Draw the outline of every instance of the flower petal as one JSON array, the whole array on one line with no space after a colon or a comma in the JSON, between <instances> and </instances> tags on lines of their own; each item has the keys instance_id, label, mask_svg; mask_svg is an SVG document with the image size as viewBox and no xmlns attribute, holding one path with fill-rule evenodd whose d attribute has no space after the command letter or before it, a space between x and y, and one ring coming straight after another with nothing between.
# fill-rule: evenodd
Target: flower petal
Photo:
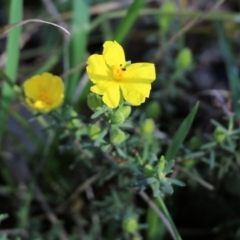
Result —
<instances>
[{"instance_id":1,"label":"flower petal","mask_svg":"<svg viewBox=\"0 0 240 240\"><path fill-rule=\"evenodd\" d=\"M64 95L63 96L64 90L64 84L61 78L57 76L53 75L49 73L44 73L42 74L43 80L43 84L45 84L44 89L48 91L51 96L51 97L54 107L55 105L58 106L60 101L61 102L62 102Z\"/></svg>"},{"instance_id":2,"label":"flower petal","mask_svg":"<svg viewBox=\"0 0 240 240\"><path fill-rule=\"evenodd\" d=\"M156 78L155 68L154 64L148 63L137 63L127 66L125 73L124 71L124 77L122 80L123 82L136 83L149 83L153 82Z\"/></svg>"},{"instance_id":3,"label":"flower petal","mask_svg":"<svg viewBox=\"0 0 240 240\"><path fill-rule=\"evenodd\" d=\"M90 80L94 83L98 82L99 81L105 81L110 80L111 76L110 74L110 70L106 64L104 59L102 55L94 54L88 58L87 63L88 65L86 69Z\"/></svg>"},{"instance_id":4,"label":"flower petal","mask_svg":"<svg viewBox=\"0 0 240 240\"><path fill-rule=\"evenodd\" d=\"M149 84L143 84L145 85L143 89L139 89L135 87L139 84L121 84L120 86L123 96L123 97L125 100L127 102L132 105L136 105L135 106L139 105L144 102L147 96L145 95L149 95L150 89L151 89L151 85ZM143 95L141 92L142 90L144 93Z\"/></svg>"},{"instance_id":5,"label":"flower petal","mask_svg":"<svg viewBox=\"0 0 240 240\"><path fill-rule=\"evenodd\" d=\"M105 104L109 107L111 108L115 108L119 105L120 99L120 93L119 84L112 82L114 83L109 84L109 85L106 91L104 92L103 97L102 99Z\"/></svg>"},{"instance_id":6,"label":"flower petal","mask_svg":"<svg viewBox=\"0 0 240 240\"><path fill-rule=\"evenodd\" d=\"M107 88L109 84L109 82L105 82L103 81L91 87L90 90L91 92L101 95L103 95Z\"/></svg>"},{"instance_id":7,"label":"flower petal","mask_svg":"<svg viewBox=\"0 0 240 240\"><path fill-rule=\"evenodd\" d=\"M136 92L143 95L145 97L149 97L151 88L151 84L149 83L143 84L145 83L121 83L120 86L121 89L131 89L129 90L127 90L127 92L131 90Z\"/></svg>"},{"instance_id":8,"label":"flower petal","mask_svg":"<svg viewBox=\"0 0 240 240\"><path fill-rule=\"evenodd\" d=\"M40 75L36 75L31 78L26 80L23 84L23 87L26 98L27 97L34 100L37 100L39 95L40 90L42 87L42 76Z\"/></svg>"},{"instance_id":9,"label":"flower petal","mask_svg":"<svg viewBox=\"0 0 240 240\"><path fill-rule=\"evenodd\" d=\"M121 64L123 64L124 65L126 61L125 58L124 50L123 50L122 46L115 41L106 41L103 46L104 48L103 53L103 57L107 65L111 67L114 66L118 66Z\"/></svg>"}]
</instances>

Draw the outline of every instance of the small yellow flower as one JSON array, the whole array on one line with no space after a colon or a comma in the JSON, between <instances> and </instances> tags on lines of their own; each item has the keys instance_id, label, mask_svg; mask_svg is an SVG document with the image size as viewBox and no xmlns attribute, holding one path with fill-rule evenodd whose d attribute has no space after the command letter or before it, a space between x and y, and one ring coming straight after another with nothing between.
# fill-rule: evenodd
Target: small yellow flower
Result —
<instances>
[{"instance_id":1,"label":"small yellow flower","mask_svg":"<svg viewBox=\"0 0 240 240\"><path fill-rule=\"evenodd\" d=\"M40 75L36 75L31 78L27 80L23 83L23 87L25 95L25 100L28 106L31 108L43 113L47 113L54 109L58 107L62 104L64 97L64 85L62 79L59 77L45 72Z\"/></svg>"},{"instance_id":2,"label":"small yellow flower","mask_svg":"<svg viewBox=\"0 0 240 240\"><path fill-rule=\"evenodd\" d=\"M144 102L147 97L149 97L150 92L151 88L151 83L156 79L155 72L155 68L154 64L148 63L139 63L131 64L130 62L126 62L123 48L115 41L106 41L103 46L104 48L102 55L96 54L91 55L88 59L87 64L87 72L90 79L95 85L91 87L91 91L95 93L103 96L103 101L109 108L115 108L119 105L121 94L127 103L133 105L139 105Z\"/></svg>"}]
</instances>

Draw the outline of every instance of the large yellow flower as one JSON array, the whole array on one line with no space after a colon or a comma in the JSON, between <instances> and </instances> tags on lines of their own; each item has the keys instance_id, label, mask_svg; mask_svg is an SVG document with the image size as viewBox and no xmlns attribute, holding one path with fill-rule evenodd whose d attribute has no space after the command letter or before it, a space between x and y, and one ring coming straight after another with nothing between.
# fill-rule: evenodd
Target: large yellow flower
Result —
<instances>
[{"instance_id":1,"label":"large yellow flower","mask_svg":"<svg viewBox=\"0 0 240 240\"><path fill-rule=\"evenodd\" d=\"M127 103L133 105L139 105L144 102L149 95L151 88L151 83L156 79L155 72L155 68L154 64L148 63L140 63L130 64L130 62L126 62L123 48L115 41L106 41L103 46L104 48L102 55L96 54L91 55L88 59L87 64L87 72L90 79L95 85L91 87L91 91L95 93L103 96L103 102L111 108L115 108L119 105L121 94Z\"/></svg>"},{"instance_id":2,"label":"large yellow flower","mask_svg":"<svg viewBox=\"0 0 240 240\"><path fill-rule=\"evenodd\" d=\"M64 85L62 79L59 77L46 72L40 75L36 75L29 79L25 81L23 85L25 96L25 100L27 104L30 108L34 109L40 112L47 113L54 109L58 107L62 104L64 97Z\"/></svg>"}]
</instances>

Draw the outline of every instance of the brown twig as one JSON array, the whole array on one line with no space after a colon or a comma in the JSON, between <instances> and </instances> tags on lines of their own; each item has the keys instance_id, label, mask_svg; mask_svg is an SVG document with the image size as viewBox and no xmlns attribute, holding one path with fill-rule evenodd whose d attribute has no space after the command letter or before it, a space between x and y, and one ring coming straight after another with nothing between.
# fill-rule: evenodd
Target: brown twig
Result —
<instances>
[{"instance_id":1,"label":"brown twig","mask_svg":"<svg viewBox=\"0 0 240 240\"><path fill-rule=\"evenodd\" d=\"M100 173L98 173L94 175L88 179L76 189L73 193L63 204L58 207L56 211L59 211L60 210L70 203L76 199L81 192L85 190L91 185L100 177Z\"/></svg>"},{"instance_id":2,"label":"brown twig","mask_svg":"<svg viewBox=\"0 0 240 240\"><path fill-rule=\"evenodd\" d=\"M196 181L197 182L204 187L211 191L214 190L214 186L204 180L197 176L192 173L179 165L175 164L174 168L175 168L181 171L189 177Z\"/></svg>"}]
</instances>

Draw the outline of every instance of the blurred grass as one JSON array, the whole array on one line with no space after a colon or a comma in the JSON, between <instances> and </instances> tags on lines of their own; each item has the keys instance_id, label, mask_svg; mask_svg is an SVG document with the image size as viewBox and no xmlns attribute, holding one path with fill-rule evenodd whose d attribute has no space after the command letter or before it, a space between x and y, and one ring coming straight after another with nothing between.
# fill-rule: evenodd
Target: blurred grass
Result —
<instances>
[{"instance_id":1,"label":"blurred grass","mask_svg":"<svg viewBox=\"0 0 240 240\"><path fill-rule=\"evenodd\" d=\"M7 60L5 70L6 75L11 79L13 83L16 82L16 77L17 79L19 61L20 47L21 31L21 27L17 27L8 32L6 51L6 56ZM5 130L5 126L7 122L8 116L8 111L14 95L14 91L11 86L4 82L2 90L2 94L0 110L1 127L0 130L0 149L2 146L3 137ZM10 4L9 15L9 24L11 24L22 21L23 5L23 0L11 0Z\"/></svg>"},{"instance_id":2,"label":"blurred grass","mask_svg":"<svg viewBox=\"0 0 240 240\"><path fill-rule=\"evenodd\" d=\"M87 0L81 0L83 1L76 0L72 0L72 10L73 16L72 14L71 32L71 36L69 48L69 70L77 66L77 65L81 65L85 58L86 46L87 48L88 29L90 17L89 12L89 5ZM78 83L79 82L81 70L77 69L76 71L66 78L66 93L65 98L68 103L72 102L73 97Z\"/></svg>"},{"instance_id":3,"label":"blurred grass","mask_svg":"<svg viewBox=\"0 0 240 240\"><path fill-rule=\"evenodd\" d=\"M131 29L137 18L141 9L145 3L145 0L135 0L130 7L127 12L123 19L121 21L119 25L114 34L113 39L120 43L122 43Z\"/></svg>"},{"instance_id":4,"label":"blurred grass","mask_svg":"<svg viewBox=\"0 0 240 240\"><path fill-rule=\"evenodd\" d=\"M233 51L232 50L230 46L230 44L227 38L223 28L222 23L216 21L215 25L216 27L219 44L222 51L226 67L227 75L229 82L229 86L231 94L232 100L233 110L238 118L240 119L240 107L239 102L240 96L239 98L240 87L240 83L239 72L238 67L234 59Z\"/></svg>"}]
</instances>

